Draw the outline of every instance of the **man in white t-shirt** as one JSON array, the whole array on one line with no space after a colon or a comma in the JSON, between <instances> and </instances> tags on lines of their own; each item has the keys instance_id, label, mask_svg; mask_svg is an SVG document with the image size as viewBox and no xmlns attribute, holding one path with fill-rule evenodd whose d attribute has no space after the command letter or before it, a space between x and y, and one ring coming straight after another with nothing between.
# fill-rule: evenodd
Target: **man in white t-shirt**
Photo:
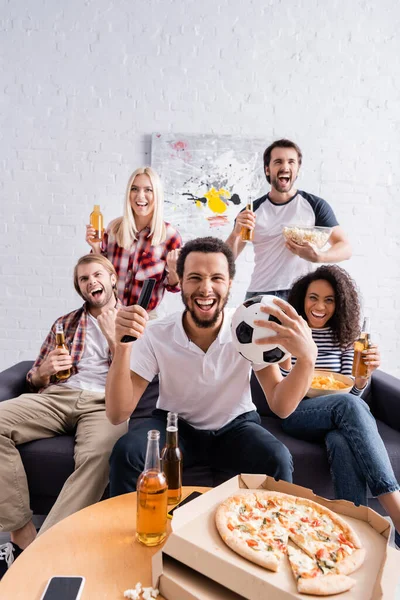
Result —
<instances>
[{"instance_id":1,"label":"man in white t-shirt","mask_svg":"<svg viewBox=\"0 0 400 600\"><path fill-rule=\"evenodd\" d=\"M185 311L149 323L146 311L138 305L120 308L116 320L116 348L106 385L106 410L111 423L122 423L130 416L153 377L159 374L160 388L158 402L152 417L139 423L117 442L110 459L110 495L117 495L135 490L137 478L144 466L148 429L159 429L161 434L160 441L164 445L167 411L177 412L179 416L179 439L184 458L183 468L200 463L228 473L264 473L290 482L292 477L292 461L288 449L262 426L251 397L250 386L251 364L236 351L232 343L230 323L232 311L225 308L235 271L234 257L228 246L219 239L208 237L193 240L185 244L179 255L177 268ZM284 381L277 365L253 366L272 410L282 418L289 415L309 388L317 352L309 327L290 305L276 298L276 304L269 312L279 318L283 325L262 320L259 324L277 332L276 343L284 345L297 359L296 365ZM125 334L139 338L134 343L124 344L119 342Z\"/></svg>"},{"instance_id":2,"label":"man in white t-shirt","mask_svg":"<svg viewBox=\"0 0 400 600\"><path fill-rule=\"evenodd\" d=\"M74 451L75 469L64 485L57 500L41 528L41 532L72 513L100 500L108 481L109 470L108 461L112 448L119 437L127 431L127 423L112 425L105 415L105 383L114 348L115 320L117 310L116 285L117 277L114 267L106 257L90 254L79 259L74 272L74 288L86 302L81 308L59 318L53 325L27 378L32 392L0 403L0 530L11 532L11 541L0 546L0 577L16 558L36 537L36 530L32 522L28 486L24 469L17 446L30 441L75 432L75 447ZM63 328L67 348L56 347L56 326Z\"/></svg>"},{"instance_id":3,"label":"man in white t-shirt","mask_svg":"<svg viewBox=\"0 0 400 600\"><path fill-rule=\"evenodd\" d=\"M294 280L312 271L317 263L338 263L351 257L351 247L330 206L325 200L294 187L302 161L302 154L300 149L295 143L285 138L272 143L264 152L264 168L267 180L271 187L271 192L253 202L253 211L245 209L238 214L233 231L226 242L232 250L236 259L247 243L241 240L241 227L247 227L254 231L253 243L255 264L246 298L261 294L272 294L286 299ZM283 227L293 225L333 227L328 242L330 248L321 250L308 241L300 245L291 240L285 241L283 234Z\"/></svg>"}]
</instances>

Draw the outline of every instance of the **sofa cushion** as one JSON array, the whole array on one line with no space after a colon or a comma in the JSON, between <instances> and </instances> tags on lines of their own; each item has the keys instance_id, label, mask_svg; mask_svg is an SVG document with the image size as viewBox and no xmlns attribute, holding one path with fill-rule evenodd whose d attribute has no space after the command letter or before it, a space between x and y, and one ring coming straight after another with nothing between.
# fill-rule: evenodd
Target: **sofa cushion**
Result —
<instances>
[{"instance_id":1,"label":"sofa cushion","mask_svg":"<svg viewBox=\"0 0 400 600\"><path fill-rule=\"evenodd\" d=\"M35 514L46 514L51 507L62 488L66 480L74 470L74 435L62 435L49 438L36 440L18 446L27 476L31 502L31 508Z\"/></svg>"},{"instance_id":2,"label":"sofa cushion","mask_svg":"<svg viewBox=\"0 0 400 600\"><path fill-rule=\"evenodd\" d=\"M390 427L381 421L377 420L377 424L378 430L381 436L389 455L391 462L397 481L400 482L400 432Z\"/></svg>"}]
</instances>

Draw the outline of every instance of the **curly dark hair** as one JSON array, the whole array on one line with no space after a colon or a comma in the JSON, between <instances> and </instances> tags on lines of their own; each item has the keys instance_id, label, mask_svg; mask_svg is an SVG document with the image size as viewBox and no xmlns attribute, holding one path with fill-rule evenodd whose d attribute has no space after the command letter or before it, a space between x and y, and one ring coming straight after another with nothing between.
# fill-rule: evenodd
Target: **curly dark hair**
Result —
<instances>
[{"instance_id":1,"label":"curly dark hair","mask_svg":"<svg viewBox=\"0 0 400 600\"><path fill-rule=\"evenodd\" d=\"M227 259L230 279L233 279L235 274L235 260L232 251L228 245L220 239L210 236L206 237L196 238L185 243L183 247L181 248L177 262L176 269L180 281L183 278L184 266L186 258L191 252L212 253L223 253Z\"/></svg>"},{"instance_id":2,"label":"curly dark hair","mask_svg":"<svg viewBox=\"0 0 400 600\"><path fill-rule=\"evenodd\" d=\"M304 307L307 291L310 284L315 281L320 280L325 280L331 285L334 291L335 299L335 312L327 324L332 330L336 340L342 348L348 348L360 336L360 316L361 310L359 296L359 292L355 282L345 270L335 265L325 265L318 268L314 271L296 280L291 289L289 294L288 301L305 320L306 318Z\"/></svg>"}]
</instances>

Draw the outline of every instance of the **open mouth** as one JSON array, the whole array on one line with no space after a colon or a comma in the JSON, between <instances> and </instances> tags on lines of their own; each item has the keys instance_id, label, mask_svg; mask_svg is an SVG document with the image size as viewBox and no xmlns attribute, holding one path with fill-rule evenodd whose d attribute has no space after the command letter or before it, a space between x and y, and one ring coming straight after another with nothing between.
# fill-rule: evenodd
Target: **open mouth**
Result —
<instances>
[{"instance_id":1,"label":"open mouth","mask_svg":"<svg viewBox=\"0 0 400 600\"><path fill-rule=\"evenodd\" d=\"M285 185L289 183L290 181L290 177L286 175L281 175L277 177L280 183Z\"/></svg>"},{"instance_id":2,"label":"open mouth","mask_svg":"<svg viewBox=\"0 0 400 600\"><path fill-rule=\"evenodd\" d=\"M311 314L314 318L319 319L323 319L327 317L326 313L323 313L311 311Z\"/></svg>"},{"instance_id":3,"label":"open mouth","mask_svg":"<svg viewBox=\"0 0 400 600\"><path fill-rule=\"evenodd\" d=\"M209 299L195 299L194 302L197 307L203 312L208 312L213 308L217 301L216 299L211 298Z\"/></svg>"},{"instance_id":4,"label":"open mouth","mask_svg":"<svg viewBox=\"0 0 400 600\"><path fill-rule=\"evenodd\" d=\"M90 292L91 297L97 301L100 299L103 293L103 288L99 287L94 289Z\"/></svg>"},{"instance_id":5,"label":"open mouth","mask_svg":"<svg viewBox=\"0 0 400 600\"><path fill-rule=\"evenodd\" d=\"M136 202L136 206L140 208L143 208L148 206L148 203L146 202Z\"/></svg>"}]
</instances>

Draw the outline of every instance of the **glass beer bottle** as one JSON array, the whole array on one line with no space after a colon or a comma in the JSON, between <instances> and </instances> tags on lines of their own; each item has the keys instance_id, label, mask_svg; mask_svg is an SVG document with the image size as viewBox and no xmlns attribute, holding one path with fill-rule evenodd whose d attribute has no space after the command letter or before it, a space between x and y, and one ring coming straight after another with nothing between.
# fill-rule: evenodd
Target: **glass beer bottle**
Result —
<instances>
[{"instance_id":1,"label":"glass beer bottle","mask_svg":"<svg viewBox=\"0 0 400 600\"><path fill-rule=\"evenodd\" d=\"M370 321L368 317L364 318L362 330L359 338L354 344L354 354L352 370L352 374L355 378L359 377L364 378L369 378L369 370L367 366L364 361L362 352L370 347Z\"/></svg>"},{"instance_id":2,"label":"glass beer bottle","mask_svg":"<svg viewBox=\"0 0 400 600\"><path fill-rule=\"evenodd\" d=\"M65 339L64 335L63 326L61 323L56 323L56 347L59 348L68 349L65 343ZM56 373L55 376L57 380L62 381L69 378L71 374L71 369L67 369L63 370Z\"/></svg>"},{"instance_id":3,"label":"glass beer bottle","mask_svg":"<svg viewBox=\"0 0 400 600\"><path fill-rule=\"evenodd\" d=\"M173 412L168 412L167 418L166 439L166 443L161 454L161 460L162 468L167 480L168 488L168 504L175 504L180 501L182 494L182 454L178 444L178 414Z\"/></svg>"},{"instance_id":4,"label":"glass beer bottle","mask_svg":"<svg viewBox=\"0 0 400 600\"><path fill-rule=\"evenodd\" d=\"M242 226L241 233L241 237L242 241L248 242L252 242L253 240L254 233L254 229L249 229L248 227ZM251 200L247 202L246 206L246 210L254 211L253 210L253 204L252 200Z\"/></svg>"},{"instance_id":5,"label":"glass beer bottle","mask_svg":"<svg viewBox=\"0 0 400 600\"><path fill-rule=\"evenodd\" d=\"M95 234L91 241L96 242L101 242L103 238L103 230L104 232L103 223L103 216L100 210L100 205L94 205L94 209L90 216L90 222L91 226L95 229Z\"/></svg>"},{"instance_id":6,"label":"glass beer bottle","mask_svg":"<svg viewBox=\"0 0 400 600\"><path fill-rule=\"evenodd\" d=\"M167 524L167 495L168 491L166 478L160 467L159 442L160 436L160 432L156 430L150 430L147 435L147 446L144 470L139 477L137 483L137 513L136 536L137 540L147 546L154 546L161 543L166 538Z\"/></svg>"}]
</instances>

